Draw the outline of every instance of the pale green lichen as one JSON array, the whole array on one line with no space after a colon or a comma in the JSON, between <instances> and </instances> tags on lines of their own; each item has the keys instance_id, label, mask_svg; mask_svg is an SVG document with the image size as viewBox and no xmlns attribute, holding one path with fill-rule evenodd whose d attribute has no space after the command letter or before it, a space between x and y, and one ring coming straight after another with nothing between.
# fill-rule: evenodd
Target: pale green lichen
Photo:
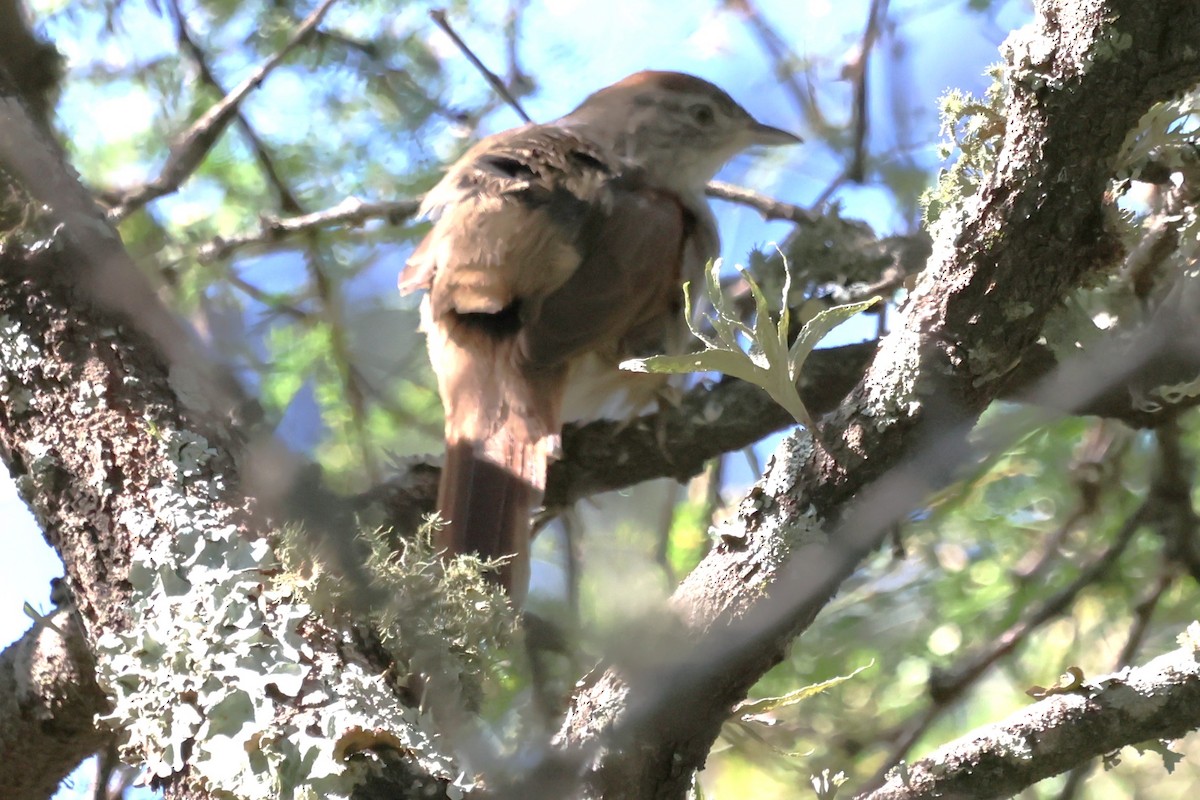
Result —
<instances>
[{"instance_id":1,"label":"pale green lichen","mask_svg":"<svg viewBox=\"0 0 1200 800\"><path fill-rule=\"evenodd\" d=\"M30 388L30 379L34 370L40 366L43 357L40 348L18 322L14 321L9 315L0 315L0 402L10 414L20 415L27 412L34 395Z\"/></svg>"},{"instance_id":2,"label":"pale green lichen","mask_svg":"<svg viewBox=\"0 0 1200 800\"><path fill-rule=\"evenodd\" d=\"M987 72L993 80L982 99L960 90L950 90L939 99L942 142L939 152L941 159L948 160L957 150L958 156L949 166L940 171L936 184L921 197L921 205L932 236L937 240L942 229L957 230L970 208L967 203L994 171L1006 126L1004 107L1008 93L1007 74L1003 65L993 65Z\"/></svg>"},{"instance_id":3,"label":"pale green lichen","mask_svg":"<svg viewBox=\"0 0 1200 800\"><path fill-rule=\"evenodd\" d=\"M1083 58L1087 64L1098 63L1114 60L1122 53L1130 49L1133 45L1133 38L1131 34L1118 30L1115 25L1111 24L1104 28Z\"/></svg>"},{"instance_id":4,"label":"pale green lichen","mask_svg":"<svg viewBox=\"0 0 1200 800\"><path fill-rule=\"evenodd\" d=\"M482 700L483 676L501 671L503 655L518 629L516 615L501 591L481 578L482 562L469 555L444 564L431 544L429 525L410 540L394 541L382 530L361 535L367 547L365 566L376 590L390 601L371 611L369 622L392 658L407 671L438 678L441 690L461 691L469 705L476 706ZM278 550L286 570L279 582L289 584L326 619L350 619L354 614L354 586L312 560L306 538L300 531L284 531Z\"/></svg>"},{"instance_id":5,"label":"pale green lichen","mask_svg":"<svg viewBox=\"0 0 1200 800\"><path fill-rule=\"evenodd\" d=\"M1179 171L1190 174L1196 170L1197 115L1200 111L1200 92L1192 91L1162 102L1155 103L1128 132L1115 160L1115 176L1118 181L1138 180L1148 166L1153 165L1160 170Z\"/></svg>"},{"instance_id":6,"label":"pale green lichen","mask_svg":"<svg viewBox=\"0 0 1200 800\"><path fill-rule=\"evenodd\" d=\"M442 750L428 715L398 702L395 682L420 660L423 647L435 648L435 625L451 625L444 614L427 616L441 573L430 568L414 583L422 588L380 614L381 636L398 659L395 672L383 676L310 644L303 630L351 641L352 621L314 614L313 603L337 600L337 577L299 559L286 545L281 560L267 539L248 540L217 508L221 484L208 469L215 452L201 435L158 427L155 438L170 465L160 484L148 493L148 511L126 511L119 520L138 544L130 570L132 626L123 634L106 633L98 643L98 679L113 699L113 710L104 720L122 733L126 757L143 764L153 778L168 778L184 768L214 796L252 800L347 798L385 749L403 754L415 771L446 783L454 796L471 782L457 776L451 757ZM488 647L497 646L511 628L513 615L474 572L476 599L471 622L451 631L429 662L447 670L457 686L476 680ZM390 581L415 558L428 565L428 544L390 559L374 551ZM453 567L447 578L461 601L468 568ZM308 570L307 577L285 570L285 562ZM472 639L482 628L492 636Z\"/></svg>"}]
</instances>

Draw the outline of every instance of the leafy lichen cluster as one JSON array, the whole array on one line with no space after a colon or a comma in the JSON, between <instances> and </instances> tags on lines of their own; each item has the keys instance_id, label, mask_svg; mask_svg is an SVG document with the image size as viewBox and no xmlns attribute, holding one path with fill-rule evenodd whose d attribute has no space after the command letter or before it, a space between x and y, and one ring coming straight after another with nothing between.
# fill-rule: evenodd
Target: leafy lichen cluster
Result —
<instances>
[{"instance_id":1,"label":"leafy lichen cluster","mask_svg":"<svg viewBox=\"0 0 1200 800\"><path fill-rule=\"evenodd\" d=\"M451 758L440 747L428 712L399 703L396 682L411 670L430 676L432 668L455 683L477 682L490 648L498 647L512 627L512 613L466 564L452 564L444 573L434 565L427 542L414 544L394 556L381 551L381 537L373 537L373 573L395 590L396 603L378 615L379 632L397 663L386 673L354 656L355 624L349 617L314 613L336 607L346 591L336 576L299 557L294 537L282 536L281 556L267 539L249 539L214 501L223 488L208 466L215 453L203 437L188 431L157 428L157 438L170 470L148 499L149 511L127 512L121 524L136 541L155 543L137 547L130 571L132 624L125 633L107 633L98 641L98 678L114 701L106 721L123 734L127 758L144 764L152 779L166 779L186 767L213 795L248 800L347 798L385 749L412 761L415 772L440 778L454 794L470 782L457 776ZM467 620L458 608L465 596L472 596L474 616Z\"/></svg>"},{"instance_id":2,"label":"leafy lichen cluster","mask_svg":"<svg viewBox=\"0 0 1200 800\"><path fill-rule=\"evenodd\" d=\"M994 171L1006 127L1004 107L1008 92L1005 66L997 63L987 71L992 80L982 99L962 90L950 90L940 98L940 131L944 139L939 149L939 157L948 161L957 149L958 157L939 173L936 184L924 194L921 200L926 223L936 238L936 228L943 223L959 221L967 202Z\"/></svg>"},{"instance_id":3,"label":"leafy lichen cluster","mask_svg":"<svg viewBox=\"0 0 1200 800\"><path fill-rule=\"evenodd\" d=\"M304 532L285 530L276 549L285 569L278 582L291 586L297 595L326 621L339 620L369 625L399 670L435 683L434 691L461 693L467 705L476 707L482 697L484 676L504 670L503 656L518 630L516 614L499 588L483 579L481 569L489 565L470 555L443 562L432 546L432 521L411 538L397 541L381 529L361 535L367 546L365 569L376 595L388 598L362 618L354 584L312 559Z\"/></svg>"}]
</instances>

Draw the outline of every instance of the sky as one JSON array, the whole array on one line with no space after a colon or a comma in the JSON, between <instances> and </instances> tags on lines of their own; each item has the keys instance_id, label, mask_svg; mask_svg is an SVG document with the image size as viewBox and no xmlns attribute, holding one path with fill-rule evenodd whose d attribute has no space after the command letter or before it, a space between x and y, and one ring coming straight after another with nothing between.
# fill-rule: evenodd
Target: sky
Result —
<instances>
[{"instance_id":1,"label":"sky","mask_svg":"<svg viewBox=\"0 0 1200 800\"><path fill-rule=\"evenodd\" d=\"M774 82L751 33L736 16L674 1L612 0L600 14L594 0L550 0L530 3L524 20L522 59L526 71L539 76L543 91L526 101L526 110L537 120L553 119L569 110L588 92L643 68L686 70L730 87L736 98L763 121L799 132L800 120ZM1028 12L1025 2L1005 2L991 25L963 12L967 0L892 0L893 16L906 20L904 31L910 42L953 42L953 46L913 46L900 61L911 84L914 126L909 132L874 131L871 145L878 152L895 148L898 138L907 138L915 157L932 164L936 133L936 98L950 86L981 92L985 66L1000 59L996 48L1008 29L1023 22ZM0 566L0 647L19 637L31 625L22 604L48 611L49 581L63 569L5 475L0 475L0 514L9 555ZM799 53L851 51L864 25L868 0L813 1L765 0L758 5ZM810 204L836 173L837 167L813 142L760 170L752 158L738 157L720 177L796 203ZM69 95L59 111L70 135L86 137L102 129L110 136L150 116L144 99L127 93L74 99ZM150 58L173 47L170 29L148 4L123 3L125 38L104 55L112 64ZM850 187L839 193L844 215L864 219L882 233L906 225L882 188ZM418 3L400 10L393 25L421 25L446 63L457 66L464 99L488 91L445 36L424 20L426 5ZM784 224L764 229L748 209L721 207L719 211L726 253L743 253L768 238L787 234ZM254 100L260 109L302 90L294 72L267 82ZM93 57L91 37L69 38L49 32L74 67ZM59 798L88 797L90 779L85 772L60 791ZM495 38L472 42L485 62L503 63ZM488 130L500 130L520 122L509 109L500 109L485 123ZM873 80L872 95L886 120L886 103L898 101L887 85ZM506 3L490 0L472 5L478 15L498 17ZM329 20L352 29L361 20L336 6ZM470 39L470 21L452 19ZM395 286L390 273L379 284Z\"/></svg>"}]
</instances>

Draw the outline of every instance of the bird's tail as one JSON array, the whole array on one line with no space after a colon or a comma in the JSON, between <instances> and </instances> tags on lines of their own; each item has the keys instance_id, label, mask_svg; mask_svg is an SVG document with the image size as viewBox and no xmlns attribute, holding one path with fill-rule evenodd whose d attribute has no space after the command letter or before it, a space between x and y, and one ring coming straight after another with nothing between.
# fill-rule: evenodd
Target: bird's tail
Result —
<instances>
[{"instance_id":1,"label":"bird's tail","mask_svg":"<svg viewBox=\"0 0 1200 800\"><path fill-rule=\"evenodd\" d=\"M558 448L565 369L533 370L522 368L516 338L468 318L447 318L436 326L426 319L425 328L446 412L446 457L439 485L438 509L444 523L434 541L449 556L472 553L488 559L508 558L494 575L518 604L524 597L529 575L530 512L541 502L548 462ZM428 315L428 302L422 312Z\"/></svg>"},{"instance_id":2,"label":"bird's tail","mask_svg":"<svg viewBox=\"0 0 1200 800\"><path fill-rule=\"evenodd\" d=\"M529 578L530 512L541 500L548 454L540 442L521 443L510 440L503 443L503 452L496 453L495 441L458 440L448 443L439 486L438 509L445 523L436 536L436 545L448 555L474 553L485 559L505 559L493 575L517 604L523 600Z\"/></svg>"}]
</instances>

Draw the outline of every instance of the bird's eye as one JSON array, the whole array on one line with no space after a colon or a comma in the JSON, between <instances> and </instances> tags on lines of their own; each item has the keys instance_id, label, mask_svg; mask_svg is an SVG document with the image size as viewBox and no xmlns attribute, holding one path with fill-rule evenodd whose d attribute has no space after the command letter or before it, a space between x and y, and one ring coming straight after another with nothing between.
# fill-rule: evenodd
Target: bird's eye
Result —
<instances>
[{"instance_id":1,"label":"bird's eye","mask_svg":"<svg viewBox=\"0 0 1200 800\"><path fill-rule=\"evenodd\" d=\"M697 123L703 126L711 125L715 119L714 111L710 105L699 103L689 107L688 112L692 119Z\"/></svg>"}]
</instances>

